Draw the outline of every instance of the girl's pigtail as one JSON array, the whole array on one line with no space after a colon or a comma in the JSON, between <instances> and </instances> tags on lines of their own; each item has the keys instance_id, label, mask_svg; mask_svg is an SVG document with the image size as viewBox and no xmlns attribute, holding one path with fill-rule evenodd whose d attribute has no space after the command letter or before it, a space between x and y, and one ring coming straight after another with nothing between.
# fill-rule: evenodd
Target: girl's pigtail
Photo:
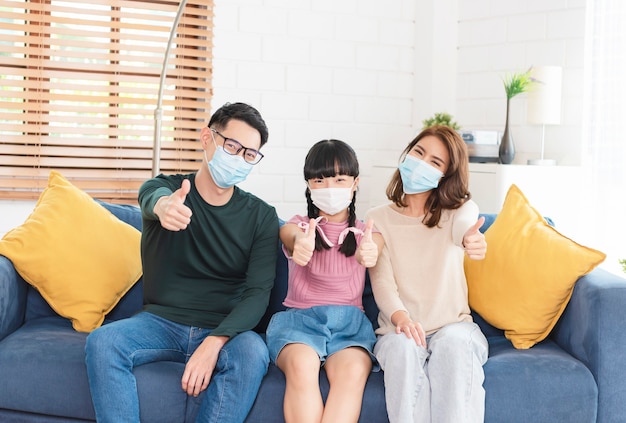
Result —
<instances>
[{"instance_id":1,"label":"girl's pigtail","mask_svg":"<svg viewBox=\"0 0 626 423\"><path fill-rule=\"evenodd\" d=\"M339 250L341 252L347 257L351 257L355 254L357 246L355 234L351 230L347 235L344 241ZM356 191L355 191L351 202L349 206L349 214L348 227L354 227L356 223L356 208L355 204L356 200Z\"/></svg>"},{"instance_id":2,"label":"girl's pigtail","mask_svg":"<svg viewBox=\"0 0 626 423\"><path fill-rule=\"evenodd\" d=\"M313 203L311 197L310 188L306 188L305 194L307 201L307 214L310 219L319 217L319 210ZM324 242L320 235L316 231L315 242L315 251L320 251L323 249L330 249L331 247Z\"/></svg>"}]
</instances>

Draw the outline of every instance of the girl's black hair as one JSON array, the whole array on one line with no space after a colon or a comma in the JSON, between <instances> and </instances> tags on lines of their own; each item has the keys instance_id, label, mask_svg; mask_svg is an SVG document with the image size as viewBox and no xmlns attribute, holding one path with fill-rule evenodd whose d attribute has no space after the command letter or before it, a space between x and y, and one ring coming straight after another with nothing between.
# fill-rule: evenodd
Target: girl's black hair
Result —
<instances>
[{"instance_id":1,"label":"girl's black hair","mask_svg":"<svg viewBox=\"0 0 626 423\"><path fill-rule=\"evenodd\" d=\"M342 141L334 139L329 139L320 141L313 145L307 154L303 171L305 180L329 177L333 177L337 175L347 175L356 178L359 174L359 166L356 154L352 148L346 143ZM349 232L339 250L347 257L353 256L357 250L356 238L353 232ZM312 202L310 190L307 185L305 192L307 203L308 218L315 218L319 217L319 210ZM349 209L348 227L354 227L356 220L355 204L356 198L356 191L355 191L348 209ZM315 250L328 249L330 248L316 232Z\"/></svg>"}]
</instances>

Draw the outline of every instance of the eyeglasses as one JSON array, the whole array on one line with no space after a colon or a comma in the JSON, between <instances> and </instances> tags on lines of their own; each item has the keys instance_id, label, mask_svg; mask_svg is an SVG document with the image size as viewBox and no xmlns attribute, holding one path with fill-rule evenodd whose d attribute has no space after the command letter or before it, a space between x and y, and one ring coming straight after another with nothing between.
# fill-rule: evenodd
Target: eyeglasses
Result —
<instances>
[{"instance_id":1,"label":"eyeglasses","mask_svg":"<svg viewBox=\"0 0 626 423\"><path fill-rule=\"evenodd\" d=\"M244 147L241 143L234 139L226 137L213 128L210 128L212 132L218 135L224 139L223 148L225 152L231 155L237 155L243 150L244 152L243 157L246 162L254 165L260 162L260 160L265 156L260 152L251 148Z\"/></svg>"}]
</instances>

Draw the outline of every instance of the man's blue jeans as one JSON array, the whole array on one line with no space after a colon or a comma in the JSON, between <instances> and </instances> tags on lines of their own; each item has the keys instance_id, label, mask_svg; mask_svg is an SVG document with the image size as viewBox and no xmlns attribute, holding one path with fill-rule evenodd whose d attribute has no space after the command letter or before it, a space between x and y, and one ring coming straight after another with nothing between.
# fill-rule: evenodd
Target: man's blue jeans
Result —
<instances>
[{"instance_id":1,"label":"man's blue jeans","mask_svg":"<svg viewBox=\"0 0 626 423\"><path fill-rule=\"evenodd\" d=\"M142 312L134 316L107 324L95 330L86 339L86 363L91 393L98 423L136 423L140 421L136 381L132 371L134 367L157 361L167 361L186 362L202 341L210 334L211 330L181 325L147 312ZM222 348L210 383L204 396L196 421L216 423L244 422L253 404L262 380L267 371L269 360L266 344L259 335L250 330L231 338Z\"/></svg>"}]
</instances>

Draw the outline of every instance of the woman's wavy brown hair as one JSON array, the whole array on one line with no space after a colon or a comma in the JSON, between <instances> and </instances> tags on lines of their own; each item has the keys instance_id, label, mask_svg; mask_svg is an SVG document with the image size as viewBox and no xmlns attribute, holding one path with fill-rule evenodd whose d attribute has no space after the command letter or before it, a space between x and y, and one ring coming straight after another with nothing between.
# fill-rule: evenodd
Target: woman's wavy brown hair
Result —
<instances>
[{"instance_id":1,"label":"woman's wavy brown hair","mask_svg":"<svg viewBox=\"0 0 626 423\"><path fill-rule=\"evenodd\" d=\"M432 190L426 202L428 213L424 216L423 223L429 227L434 227L439 223L443 209L457 209L472 197L469 191L469 163L467 147L460 135L454 130L446 126L436 125L425 129L413 139L400 155L401 162L406 156L423 137L434 136L441 140L448 150L450 159L446 173L439 183L438 187ZM396 169L386 190L387 198L399 207L406 207L405 197L402 180L398 169Z\"/></svg>"}]
</instances>

